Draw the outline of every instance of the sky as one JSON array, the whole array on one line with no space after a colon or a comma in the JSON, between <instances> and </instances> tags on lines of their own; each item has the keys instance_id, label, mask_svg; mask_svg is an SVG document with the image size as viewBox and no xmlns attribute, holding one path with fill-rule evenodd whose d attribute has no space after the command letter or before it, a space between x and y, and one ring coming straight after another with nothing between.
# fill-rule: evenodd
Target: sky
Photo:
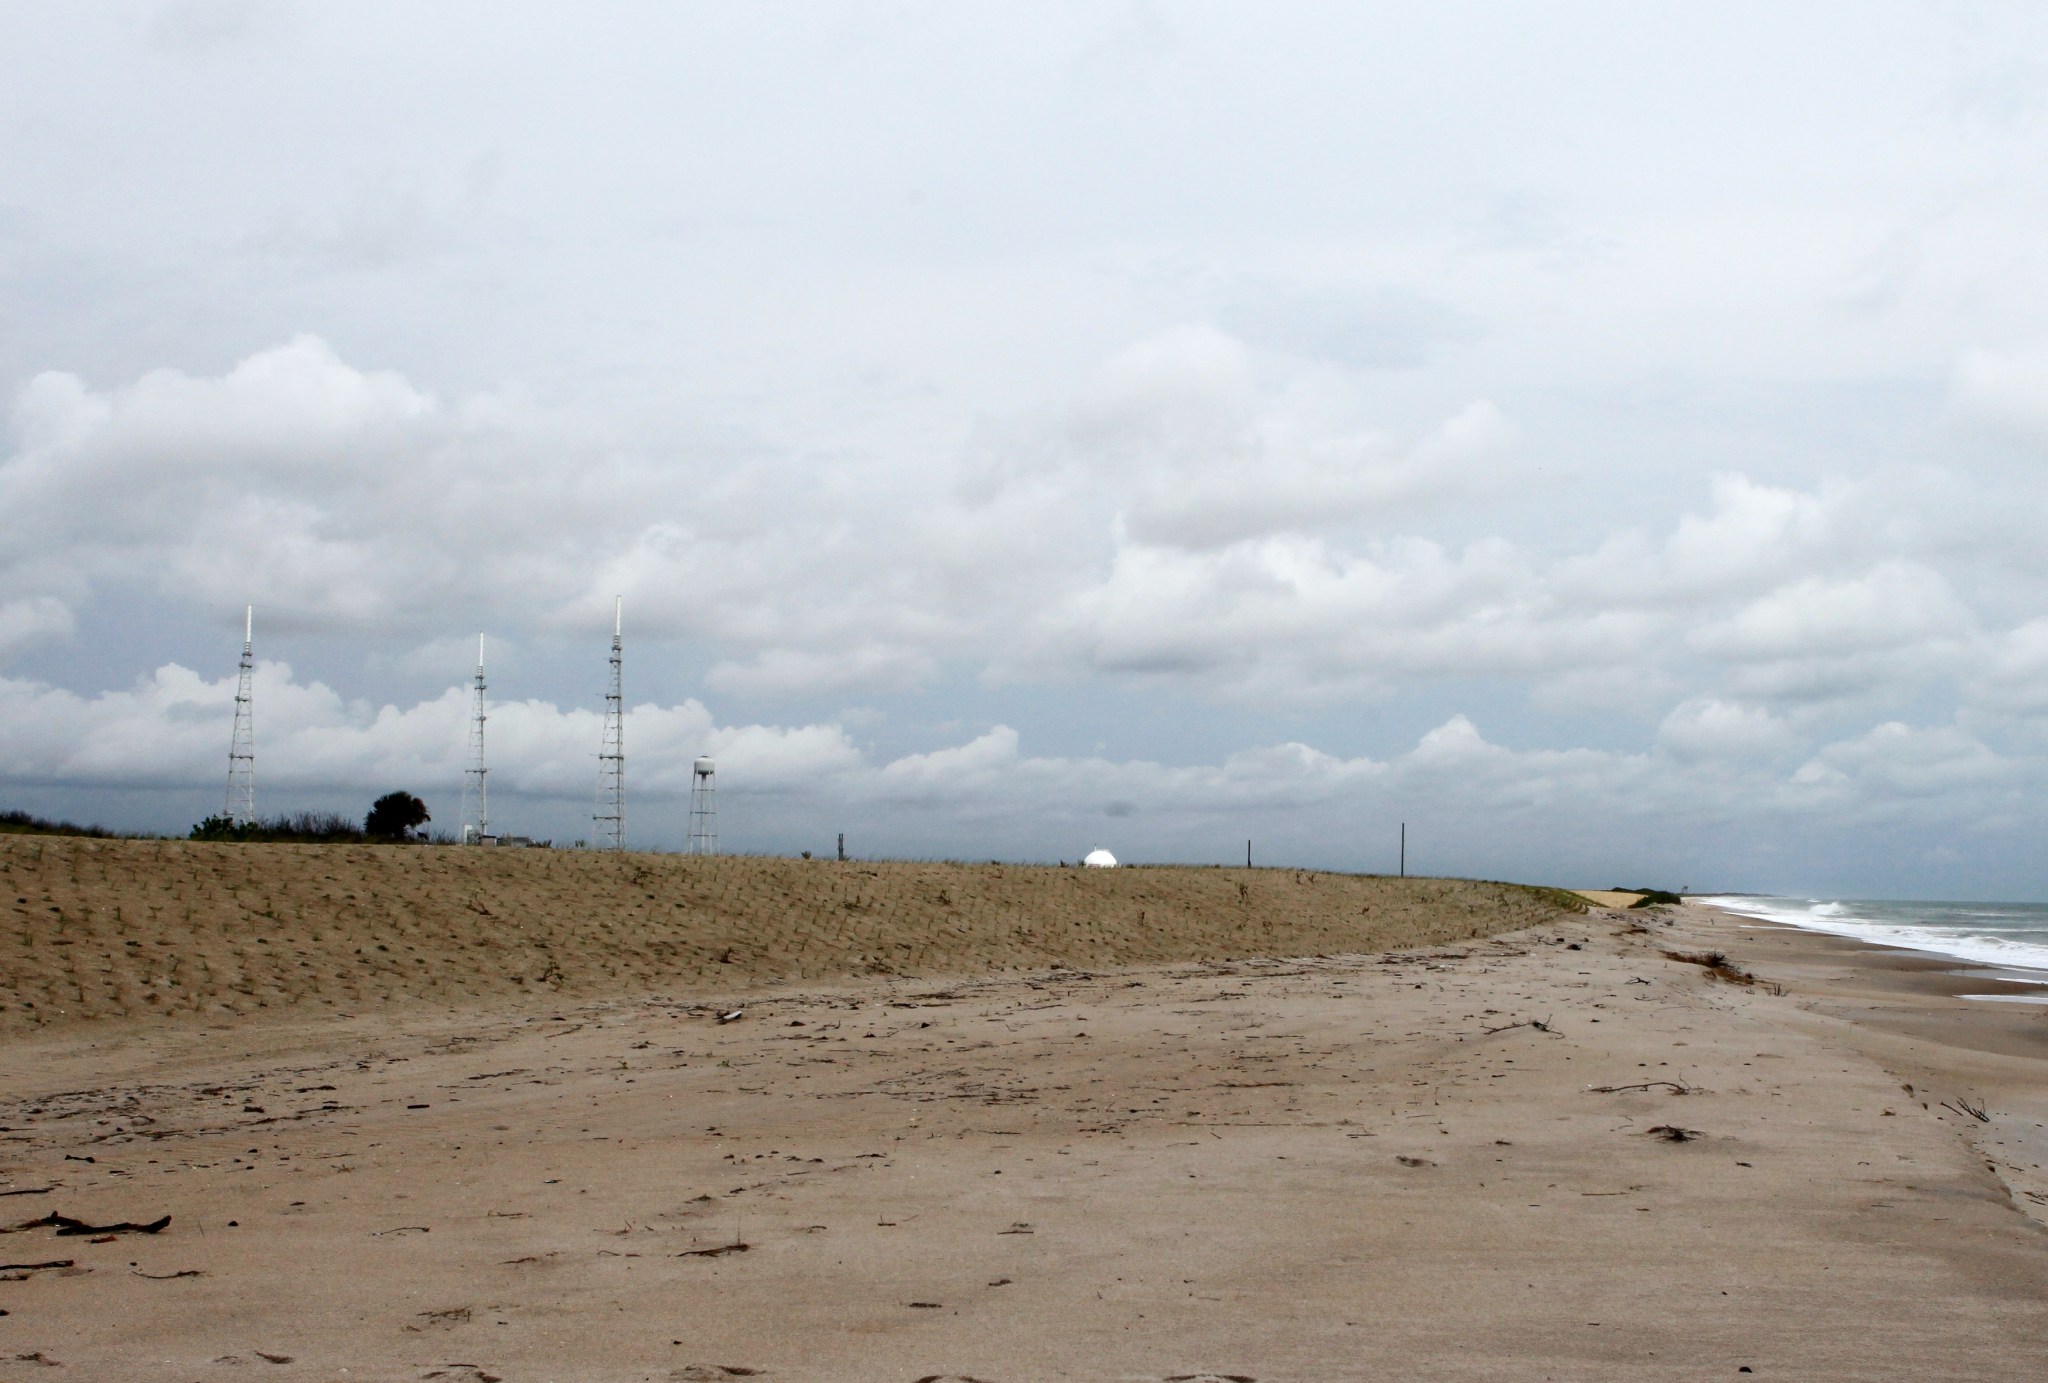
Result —
<instances>
[{"instance_id":1,"label":"sky","mask_svg":"<svg viewBox=\"0 0 2048 1383\"><path fill-rule=\"evenodd\" d=\"M2048 9L2028 4L1288 3L355 4L0 0L0 807L178 835L223 803L244 606L254 605L257 811L342 810L406 789L458 829L477 635L486 641L493 827L566 843L590 837L613 605L623 598L629 843L682 848L693 759L714 755L726 849L928 858L1180 860L1391 872L1404 822L1411 873L1859 897L2048 899L2048 36Z\"/></svg>"}]
</instances>

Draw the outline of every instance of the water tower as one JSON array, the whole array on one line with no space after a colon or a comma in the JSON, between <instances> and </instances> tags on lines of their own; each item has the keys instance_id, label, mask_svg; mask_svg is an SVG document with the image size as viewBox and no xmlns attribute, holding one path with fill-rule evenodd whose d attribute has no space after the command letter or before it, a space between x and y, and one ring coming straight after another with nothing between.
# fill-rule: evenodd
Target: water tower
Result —
<instances>
[{"instance_id":1,"label":"water tower","mask_svg":"<svg viewBox=\"0 0 2048 1383\"><path fill-rule=\"evenodd\" d=\"M719 854L715 799L715 764L709 756L702 756L694 762L691 798L688 849L690 854L711 855Z\"/></svg>"}]
</instances>

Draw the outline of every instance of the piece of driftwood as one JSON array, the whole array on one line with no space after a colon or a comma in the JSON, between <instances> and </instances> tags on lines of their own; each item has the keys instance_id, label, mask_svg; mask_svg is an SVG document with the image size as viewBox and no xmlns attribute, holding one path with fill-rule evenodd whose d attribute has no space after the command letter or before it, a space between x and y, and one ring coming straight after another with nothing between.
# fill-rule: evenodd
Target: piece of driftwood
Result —
<instances>
[{"instance_id":1,"label":"piece of driftwood","mask_svg":"<svg viewBox=\"0 0 2048 1383\"><path fill-rule=\"evenodd\" d=\"M1659 1087L1668 1088L1673 1094L1680 1095L1695 1093L1698 1088L1683 1081L1661 1080L1654 1080L1640 1083L1604 1086L1589 1086L1587 1092L1605 1094L1647 1090Z\"/></svg>"},{"instance_id":2,"label":"piece of driftwood","mask_svg":"<svg viewBox=\"0 0 2048 1383\"><path fill-rule=\"evenodd\" d=\"M749 1251L752 1246L744 1242L736 1241L729 1244L694 1250L684 1251L675 1255L679 1257L715 1257L729 1254Z\"/></svg>"},{"instance_id":3,"label":"piece of driftwood","mask_svg":"<svg viewBox=\"0 0 2048 1383\"><path fill-rule=\"evenodd\" d=\"M1989 1122L1990 1118L1986 1106L1980 1102L1974 1104L1965 1097L1960 1096L1954 1101L1943 1101L1941 1107L1981 1122Z\"/></svg>"},{"instance_id":4,"label":"piece of driftwood","mask_svg":"<svg viewBox=\"0 0 2048 1383\"><path fill-rule=\"evenodd\" d=\"M1660 1124L1645 1131L1647 1136L1655 1137L1669 1142L1680 1143L1695 1140L1705 1136L1702 1132L1668 1124Z\"/></svg>"},{"instance_id":5,"label":"piece of driftwood","mask_svg":"<svg viewBox=\"0 0 2048 1383\"><path fill-rule=\"evenodd\" d=\"M29 1227L54 1226L58 1237L131 1233L158 1234L169 1225L172 1217L168 1214L148 1223L125 1221L96 1226L55 1212L38 1220L30 1222Z\"/></svg>"},{"instance_id":6,"label":"piece of driftwood","mask_svg":"<svg viewBox=\"0 0 2048 1383\"><path fill-rule=\"evenodd\" d=\"M1531 1028L1537 1031L1555 1035L1555 1031L1550 1025L1548 1020L1525 1020L1517 1022L1485 1029L1486 1036L1525 1027Z\"/></svg>"},{"instance_id":7,"label":"piece of driftwood","mask_svg":"<svg viewBox=\"0 0 2048 1383\"><path fill-rule=\"evenodd\" d=\"M52 1260L35 1263L16 1263L0 1264L0 1271L12 1271L31 1272L45 1270L68 1268L74 1266L74 1260L67 1259L63 1260Z\"/></svg>"}]
</instances>

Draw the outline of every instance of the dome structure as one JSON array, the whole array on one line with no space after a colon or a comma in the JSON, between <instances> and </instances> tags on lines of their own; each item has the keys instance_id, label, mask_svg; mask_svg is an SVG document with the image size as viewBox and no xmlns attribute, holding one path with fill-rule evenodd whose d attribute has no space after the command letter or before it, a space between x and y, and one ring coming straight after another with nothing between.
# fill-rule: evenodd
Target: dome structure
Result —
<instances>
[{"instance_id":1,"label":"dome structure","mask_svg":"<svg viewBox=\"0 0 2048 1383\"><path fill-rule=\"evenodd\" d=\"M1116 868L1118 863L1114 855L1106 849L1096 848L1084 857L1082 862L1085 867L1098 868Z\"/></svg>"}]
</instances>

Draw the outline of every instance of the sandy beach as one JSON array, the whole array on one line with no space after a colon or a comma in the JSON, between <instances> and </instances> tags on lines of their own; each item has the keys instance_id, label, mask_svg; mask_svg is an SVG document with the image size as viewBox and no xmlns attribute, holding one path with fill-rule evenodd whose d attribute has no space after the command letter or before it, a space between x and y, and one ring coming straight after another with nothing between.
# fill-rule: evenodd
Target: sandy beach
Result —
<instances>
[{"instance_id":1,"label":"sandy beach","mask_svg":"<svg viewBox=\"0 0 2048 1383\"><path fill-rule=\"evenodd\" d=\"M1454 1379L2031 1378L2048 1368L2048 1143L2047 1023L2038 1008L1961 999L1999 986L1961 965L1743 921L1702 908L1557 913L1477 937L1468 898L1447 891L1466 939L1391 950L1323 950L962 973L749 977L612 997L529 994L490 1004L390 1001L344 1017L304 1003L247 1015L112 1018L14 1031L0 1063L2 1378L593 1380ZM1732 979L1681 958L1725 951Z\"/></svg>"}]
</instances>

